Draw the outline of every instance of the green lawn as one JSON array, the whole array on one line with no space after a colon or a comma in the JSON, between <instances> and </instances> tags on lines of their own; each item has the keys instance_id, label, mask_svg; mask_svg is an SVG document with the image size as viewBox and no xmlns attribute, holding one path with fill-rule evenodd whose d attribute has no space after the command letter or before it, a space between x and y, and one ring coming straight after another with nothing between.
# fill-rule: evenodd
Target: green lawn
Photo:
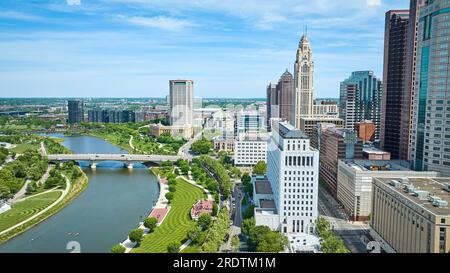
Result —
<instances>
[{"instance_id":1,"label":"green lawn","mask_svg":"<svg viewBox=\"0 0 450 273\"><path fill-rule=\"evenodd\" d=\"M187 247L180 252L181 253L200 253L201 251L201 247L199 246L189 246Z\"/></svg>"},{"instance_id":2,"label":"green lawn","mask_svg":"<svg viewBox=\"0 0 450 273\"><path fill-rule=\"evenodd\" d=\"M178 179L175 195L172 204L171 209L165 219L161 226L157 227L154 233L145 236L140 246L132 251L134 252L141 253L163 253L167 252L167 247L171 242L176 241L180 242L186 239L187 233L194 225L195 221L191 220L189 213L193 204L204 197L203 192L201 189L190 184L182 179Z\"/></svg>"},{"instance_id":3,"label":"green lawn","mask_svg":"<svg viewBox=\"0 0 450 273\"><path fill-rule=\"evenodd\" d=\"M51 192L39 195L35 197L31 197L28 199L14 204L10 211L0 214L0 232L23 221L35 214L44 209L54 202L61 196L61 191L56 192Z\"/></svg>"},{"instance_id":4,"label":"green lawn","mask_svg":"<svg viewBox=\"0 0 450 273\"><path fill-rule=\"evenodd\" d=\"M22 143L24 144L17 144L15 148L12 149L12 151L17 152L15 153L21 154L25 152L27 150L38 150L39 148L39 146L37 145L26 143Z\"/></svg>"}]
</instances>

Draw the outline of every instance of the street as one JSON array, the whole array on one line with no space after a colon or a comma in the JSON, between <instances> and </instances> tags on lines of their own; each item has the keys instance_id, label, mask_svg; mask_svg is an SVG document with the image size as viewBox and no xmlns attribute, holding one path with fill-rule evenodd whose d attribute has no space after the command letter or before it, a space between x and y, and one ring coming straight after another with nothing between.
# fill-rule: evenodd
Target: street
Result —
<instances>
[{"instance_id":1,"label":"street","mask_svg":"<svg viewBox=\"0 0 450 273\"><path fill-rule=\"evenodd\" d=\"M367 241L369 230L369 225L362 223L354 223L347 221L347 217L342 209L335 199L321 187L319 187L319 214L329 221L334 232L337 235L341 238L348 249L353 253L366 253L366 245L363 241L363 239Z\"/></svg>"},{"instance_id":2,"label":"street","mask_svg":"<svg viewBox=\"0 0 450 273\"><path fill-rule=\"evenodd\" d=\"M239 236L241 233L242 222L243 222L241 210L241 205L243 197L243 193L241 191L239 186L237 185L236 184L232 195L234 199L235 208L233 211L233 207L232 203L230 208L232 211L231 215L231 219L234 219L230 229L228 241L224 244L221 247L220 251L223 252L227 251L231 251L232 249L231 243L234 236Z\"/></svg>"}]
</instances>

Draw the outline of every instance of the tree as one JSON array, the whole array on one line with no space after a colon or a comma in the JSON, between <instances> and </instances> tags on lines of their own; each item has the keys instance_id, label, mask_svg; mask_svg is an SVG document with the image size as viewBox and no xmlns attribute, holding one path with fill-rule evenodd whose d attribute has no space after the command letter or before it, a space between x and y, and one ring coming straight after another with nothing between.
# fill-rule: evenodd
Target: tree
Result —
<instances>
[{"instance_id":1,"label":"tree","mask_svg":"<svg viewBox=\"0 0 450 273\"><path fill-rule=\"evenodd\" d=\"M112 252L110 253L125 253L126 249L125 247L120 244L116 244L118 245L113 246L110 251Z\"/></svg>"},{"instance_id":2,"label":"tree","mask_svg":"<svg viewBox=\"0 0 450 273\"><path fill-rule=\"evenodd\" d=\"M267 171L267 164L263 161L259 161L253 168L253 173L259 175L265 175Z\"/></svg>"},{"instance_id":3,"label":"tree","mask_svg":"<svg viewBox=\"0 0 450 273\"><path fill-rule=\"evenodd\" d=\"M218 207L217 203L213 203L212 216L216 216L218 212Z\"/></svg>"},{"instance_id":4,"label":"tree","mask_svg":"<svg viewBox=\"0 0 450 273\"><path fill-rule=\"evenodd\" d=\"M243 184L248 183L252 182L251 181L251 177L248 173L244 173L241 178L241 180Z\"/></svg>"},{"instance_id":5,"label":"tree","mask_svg":"<svg viewBox=\"0 0 450 273\"><path fill-rule=\"evenodd\" d=\"M153 217L150 217L144 220L144 226L149 229L150 234L152 232L153 232L156 227L158 222L157 218Z\"/></svg>"},{"instance_id":6,"label":"tree","mask_svg":"<svg viewBox=\"0 0 450 273\"><path fill-rule=\"evenodd\" d=\"M277 253L283 251L287 246L289 244L288 239L286 236L280 233L272 231L269 231L261 237L259 239L258 245L256 249L259 252L270 252Z\"/></svg>"},{"instance_id":7,"label":"tree","mask_svg":"<svg viewBox=\"0 0 450 273\"><path fill-rule=\"evenodd\" d=\"M190 230L189 230L187 234L187 238L191 240L193 244L198 244L200 237L202 233L201 227L197 225Z\"/></svg>"},{"instance_id":8,"label":"tree","mask_svg":"<svg viewBox=\"0 0 450 273\"><path fill-rule=\"evenodd\" d=\"M244 219L248 219L254 217L254 211L255 207L253 204L249 206L246 211L243 212L243 215L242 215Z\"/></svg>"},{"instance_id":9,"label":"tree","mask_svg":"<svg viewBox=\"0 0 450 273\"><path fill-rule=\"evenodd\" d=\"M242 224L242 233L245 235L249 236L251 232L252 232L256 225L256 223L255 218L247 218L249 219L245 219Z\"/></svg>"},{"instance_id":10,"label":"tree","mask_svg":"<svg viewBox=\"0 0 450 273\"><path fill-rule=\"evenodd\" d=\"M190 169L189 165L182 165L180 168L181 172L186 175L187 175Z\"/></svg>"},{"instance_id":11,"label":"tree","mask_svg":"<svg viewBox=\"0 0 450 273\"><path fill-rule=\"evenodd\" d=\"M170 254L171 253L178 253L179 251L180 246L181 248L181 243L179 242L173 242L171 243L167 246L167 249Z\"/></svg>"},{"instance_id":12,"label":"tree","mask_svg":"<svg viewBox=\"0 0 450 273\"><path fill-rule=\"evenodd\" d=\"M199 216L198 220L198 224L199 226L202 230L206 230L211 224L212 223L212 219L211 215L207 214L203 214Z\"/></svg>"},{"instance_id":13,"label":"tree","mask_svg":"<svg viewBox=\"0 0 450 273\"><path fill-rule=\"evenodd\" d=\"M264 236L271 231L269 227L265 226L255 226L251 231L249 235L249 246L252 250L256 250L259 244L259 243Z\"/></svg>"},{"instance_id":14,"label":"tree","mask_svg":"<svg viewBox=\"0 0 450 273\"><path fill-rule=\"evenodd\" d=\"M209 153L213 146L213 143L210 141L203 139L201 140L199 140L193 143L191 147L191 151L197 154L203 154L201 155L207 154Z\"/></svg>"},{"instance_id":15,"label":"tree","mask_svg":"<svg viewBox=\"0 0 450 273\"><path fill-rule=\"evenodd\" d=\"M231 245L234 251L238 251L240 246L240 241L238 236L234 236L231 241Z\"/></svg>"},{"instance_id":16,"label":"tree","mask_svg":"<svg viewBox=\"0 0 450 273\"><path fill-rule=\"evenodd\" d=\"M319 217L319 218L316 222L316 228L319 235L322 239L321 246L323 252L326 253L347 253L351 252L345 247L343 240L334 235L330 229L330 224L325 218L321 217Z\"/></svg>"},{"instance_id":17,"label":"tree","mask_svg":"<svg viewBox=\"0 0 450 273\"><path fill-rule=\"evenodd\" d=\"M169 203L173 200L174 196L174 193L173 192L169 192L165 194L166 199L170 202Z\"/></svg>"},{"instance_id":18,"label":"tree","mask_svg":"<svg viewBox=\"0 0 450 273\"><path fill-rule=\"evenodd\" d=\"M177 190L176 189L175 185L169 185L168 190L169 188L169 192L173 193Z\"/></svg>"},{"instance_id":19,"label":"tree","mask_svg":"<svg viewBox=\"0 0 450 273\"><path fill-rule=\"evenodd\" d=\"M129 236L130 241L137 243L139 245L142 239L143 235L143 230L138 228L139 229L132 229L134 230L130 231Z\"/></svg>"}]
</instances>

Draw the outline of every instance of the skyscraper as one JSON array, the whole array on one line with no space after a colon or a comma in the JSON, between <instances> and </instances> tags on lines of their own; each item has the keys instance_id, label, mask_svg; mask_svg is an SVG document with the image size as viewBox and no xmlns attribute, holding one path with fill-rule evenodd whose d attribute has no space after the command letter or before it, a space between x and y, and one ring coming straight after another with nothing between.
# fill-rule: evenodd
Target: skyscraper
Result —
<instances>
[{"instance_id":1,"label":"skyscraper","mask_svg":"<svg viewBox=\"0 0 450 273\"><path fill-rule=\"evenodd\" d=\"M69 100L68 103L68 123L71 124L79 123L84 121L84 105L83 101L79 100Z\"/></svg>"},{"instance_id":2,"label":"skyscraper","mask_svg":"<svg viewBox=\"0 0 450 273\"><path fill-rule=\"evenodd\" d=\"M298 47L294 71L294 85L295 91L293 97L293 101L294 101L291 113L290 122L293 125L297 128L300 128L300 118L304 117L308 117L312 114L313 100L313 86L314 64L312 54L312 50L308 38L304 35L301 39Z\"/></svg>"},{"instance_id":3,"label":"skyscraper","mask_svg":"<svg viewBox=\"0 0 450 273\"><path fill-rule=\"evenodd\" d=\"M294 95L294 78L292 74L287 70L282 74L276 87L277 91L278 99L279 117L284 121L289 121L289 117L292 111L292 98Z\"/></svg>"},{"instance_id":4,"label":"skyscraper","mask_svg":"<svg viewBox=\"0 0 450 273\"><path fill-rule=\"evenodd\" d=\"M381 135L380 133L381 147L385 150L390 152L393 159L399 159L400 157L401 129L402 104L403 100L402 97L405 93L406 58L407 38L409 19L409 10L391 10L386 13L385 24L384 57L383 83L384 85L382 105L381 124Z\"/></svg>"},{"instance_id":5,"label":"skyscraper","mask_svg":"<svg viewBox=\"0 0 450 273\"><path fill-rule=\"evenodd\" d=\"M354 129L355 122L360 122L368 120L372 121L375 125L376 129L375 136L376 141L380 139L380 129L382 89L382 85L381 80L377 79L377 78L372 71L357 71L352 73L350 77L341 83L340 92L340 117L345 120L347 129Z\"/></svg>"},{"instance_id":6,"label":"skyscraper","mask_svg":"<svg viewBox=\"0 0 450 273\"><path fill-rule=\"evenodd\" d=\"M420 11L417 59L417 77L415 89L413 122L414 126L413 133L412 151L416 169L423 170L439 171L444 175L450 175L450 79L450 70L450 2L445 0L437 0L433 1L427 1Z\"/></svg>"},{"instance_id":7,"label":"skyscraper","mask_svg":"<svg viewBox=\"0 0 450 273\"><path fill-rule=\"evenodd\" d=\"M400 159L408 160L412 160L412 145L413 133L412 135L413 127L413 119L414 97L416 92L415 85L417 78L417 68L416 70L417 60L418 32L419 28L419 10L424 5L426 0L411 0L410 5L408 32L406 51L406 62L405 85L404 93L402 97L401 134L401 142L399 143L400 149Z\"/></svg>"},{"instance_id":8,"label":"skyscraper","mask_svg":"<svg viewBox=\"0 0 450 273\"><path fill-rule=\"evenodd\" d=\"M267 87L266 91L267 93L266 99L267 113L267 118L266 122L268 126L269 130L270 128L270 119L273 118L278 118L279 113L278 102L277 85L275 84L270 83Z\"/></svg>"},{"instance_id":9,"label":"skyscraper","mask_svg":"<svg viewBox=\"0 0 450 273\"><path fill-rule=\"evenodd\" d=\"M193 122L193 96L194 82L191 80L171 80L170 83L170 125L173 126L192 126Z\"/></svg>"}]
</instances>

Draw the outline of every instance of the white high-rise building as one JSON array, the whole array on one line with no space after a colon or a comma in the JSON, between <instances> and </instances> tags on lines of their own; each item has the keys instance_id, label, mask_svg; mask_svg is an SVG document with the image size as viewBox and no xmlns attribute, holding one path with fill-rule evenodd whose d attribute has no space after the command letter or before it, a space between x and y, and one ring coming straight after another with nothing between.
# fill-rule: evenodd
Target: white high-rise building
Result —
<instances>
[{"instance_id":1,"label":"white high-rise building","mask_svg":"<svg viewBox=\"0 0 450 273\"><path fill-rule=\"evenodd\" d=\"M298 47L294 71L294 89L295 89L293 101L294 101L290 119L290 123L297 128L300 128L300 118L305 117L310 117L313 113L313 96L314 64L312 54L312 50L308 38L304 35L301 39Z\"/></svg>"},{"instance_id":2,"label":"white high-rise building","mask_svg":"<svg viewBox=\"0 0 450 273\"><path fill-rule=\"evenodd\" d=\"M255 219L257 225L266 225L281 232L290 236L294 235L299 238L304 242L314 240L315 224L318 214L319 155L318 151L310 147L310 141L305 133L297 129L287 122L273 122L272 127L272 135L268 142L267 163L267 183L260 179L254 179L254 201L257 206L255 209Z\"/></svg>"},{"instance_id":3,"label":"white high-rise building","mask_svg":"<svg viewBox=\"0 0 450 273\"><path fill-rule=\"evenodd\" d=\"M193 126L193 111L194 107L193 96L194 82L191 80L170 80L170 93L169 97L170 105L170 126Z\"/></svg>"}]
</instances>

